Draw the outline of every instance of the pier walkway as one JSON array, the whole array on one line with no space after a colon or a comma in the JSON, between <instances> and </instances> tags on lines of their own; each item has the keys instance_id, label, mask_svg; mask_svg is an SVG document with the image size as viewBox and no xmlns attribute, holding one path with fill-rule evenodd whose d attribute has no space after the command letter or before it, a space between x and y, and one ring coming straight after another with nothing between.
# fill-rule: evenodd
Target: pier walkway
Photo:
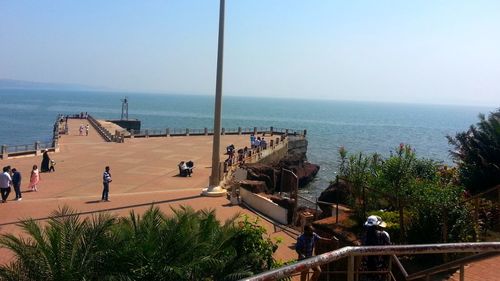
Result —
<instances>
[{"instance_id":1,"label":"pier walkway","mask_svg":"<svg viewBox=\"0 0 500 281\"><path fill-rule=\"evenodd\" d=\"M67 205L80 212L87 213L107 210L114 214L127 215L131 210L142 212L154 203L167 213L171 212L171 207L187 205L197 209L210 208L215 209L219 220L225 220L238 213L256 217L254 213L240 206L231 206L225 197L211 198L199 196L203 187L207 186L211 168L212 136L188 136L128 139L123 143L105 142L90 125L90 136L80 136L78 130L80 124L87 125L86 119L69 119L69 133L60 138L60 152L48 154L57 162L54 173L42 173L38 192L27 191L31 168L35 164L40 165L42 157L37 156L0 160L1 167L9 165L18 169L22 174L23 201L11 201L15 196L12 191L8 203L0 204L0 233L13 232L18 234L19 230L15 224L19 219L28 218L44 219L60 206ZM295 258L296 254L289 246L294 243L295 237L277 229L269 222L261 219L261 223L272 237L281 237L283 241L276 254L276 258L284 260ZM110 202L100 202L102 187L102 174L105 166L110 166L113 181L110 185ZM225 152L225 147L233 143L238 149L249 145L249 136L226 135L221 137L221 152ZM179 177L177 164L182 160L191 160L196 164L192 177ZM0 263L6 263L11 257L4 249L0 249ZM225 159L226 155L221 155L221 159Z\"/></svg>"}]
</instances>

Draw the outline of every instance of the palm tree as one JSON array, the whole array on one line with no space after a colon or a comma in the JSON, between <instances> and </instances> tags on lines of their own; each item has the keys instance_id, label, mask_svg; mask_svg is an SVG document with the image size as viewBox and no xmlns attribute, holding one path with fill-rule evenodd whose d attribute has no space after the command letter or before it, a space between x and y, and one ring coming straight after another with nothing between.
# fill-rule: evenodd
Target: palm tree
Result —
<instances>
[{"instance_id":1,"label":"palm tree","mask_svg":"<svg viewBox=\"0 0 500 281\"><path fill-rule=\"evenodd\" d=\"M110 229L114 222L113 218L105 214L100 214L83 219L68 207L64 207L53 213L47 224L43 226L32 219L20 222L19 225L26 234L26 238L16 236L12 234L1 235L0 245L12 251L17 259L9 264L0 266L0 279L5 280L38 280L42 281L61 280L107 280L111 275L108 260L112 260L115 239L112 239Z\"/></svg>"},{"instance_id":2,"label":"palm tree","mask_svg":"<svg viewBox=\"0 0 500 281\"><path fill-rule=\"evenodd\" d=\"M0 280L38 280L42 281L63 280L172 280L180 281L203 280L238 280L271 267L274 263L272 256L277 246L265 235L265 229L247 220L237 222L237 215L222 224L216 219L214 210L195 211L188 206L173 210L173 216L166 216L156 207L152 207L141 215L137 215L132 211L128 217L117 219L105 214L82 218L66 206L54 214L44 226L33 220L22 221L19 225L24 231L27 238L20 238L8 233L0 238L0 245L9 249L14 253L16 259L8 265L0 267Z\"/></svg>"},{"instance_id":3,"label":"palm tree","mask_svg":"<svg viewBox=\"0 0 500 281\"><path fill-rule=\"evenodd\" d=\"M121 220L116 230L120 240L127 241L126 246L120 249L124 274L133 280L235 280L252 274L244 269L231 267L232 262L236 257L237 252L233 245L232 240L238 230L234 224L236 216L222 225L217 221L214 210L195 211L189 207L182 207L178 209L173 209L174 215L168 218L157 208L150 208L141 216L131 212L130 216Z\"/></svg>"},{"instance_id":4,"label":"palm tree","mask_svg":"<svg viewBox=\"0 0 500 281\"><path fill-rule=\"evenodd\" d=\"M458 166L461 183L468 188L469 191L476 193L483 191L500 183L500 108L496 112L490 113L487 119L483 113L479 115L480 122L475 125L471 125L466 132L457 133L455 137L447 136L448 142L456 148L450 152Z\"/></svg>"}]
</instances>

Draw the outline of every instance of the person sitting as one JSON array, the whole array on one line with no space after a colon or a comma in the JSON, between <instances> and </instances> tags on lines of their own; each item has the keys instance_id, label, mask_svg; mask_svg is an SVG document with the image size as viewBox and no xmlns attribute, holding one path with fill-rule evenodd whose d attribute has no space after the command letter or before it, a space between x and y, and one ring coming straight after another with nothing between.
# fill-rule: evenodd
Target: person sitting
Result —
<instances>
[{"instance_id":1,"label":"person sitting","mask_svg":"<svg viewBox=\"0 0 500 281\"><path fill-rule=\"evenodd\" d=\"M182 178L183 177L191 176L191 169L187 166L186 162L182 161L181 161L178 166L179 166L179 174Z\"/></svg>"},{"instance_id":2,"label":"person sitting","mask_svg":"<svg viewBox=\"0 0 500 281\"><path fill-rule=\"evenodd\" d=\"M191 161L187 161L186 164L189 174L190 176L193 172L194 164L194 162L190 160Z\"/></svg>"}]
</instances>

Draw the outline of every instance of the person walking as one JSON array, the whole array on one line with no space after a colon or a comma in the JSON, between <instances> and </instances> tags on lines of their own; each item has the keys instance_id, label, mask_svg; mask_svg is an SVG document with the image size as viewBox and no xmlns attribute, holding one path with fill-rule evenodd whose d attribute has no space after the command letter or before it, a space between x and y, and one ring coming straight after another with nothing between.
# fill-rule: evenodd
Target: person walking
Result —
<instances>
[{"instance_id":1,"label":"person walking","mask_svg":"<svg viewBox=\"0 0 500 281\"><path fill-rule=\"evenodd\" d=\"M89 125L88 123L85 127L86 136L90 135L89 134Z\"/></svg>"},{"instance_id":2,"label":"person walking","mask_svg":"<svg viewBox=\"0 0 500 281\"><path fill-rule=\"evenodd\" d=\"M298 237L296 244L295 249L298 254L298 260L301 260L312 257L316 242L321 240L331 242L334 240L332 239L324 238L315 233L313 229L312 225L308 224L304 226L304 230L303 234ZM318 265L312 268L313 274L309 280L312 281L316 281L319 277L321 273L321 269ZM301 272L301 281L306 281L309 270Z\"/></svg>"},{"instance_id":3,"label":"person walking","mask_svg":"<svg viewBox=\"0 0 500 281\"><path fill-rule=\"evenodd\" d=\"M382 246L391 244L390 237L389 235L384 229L387 225L380 216L370 215L364 225L366 230L366 234L363 240L363 246ZM383 271L388 265L388 259L383 256L377 256L371 255L365 258L366 269L371 272L379 271ZM382 274L376 274L372 273L372 279L379 280L385 280L385 276Z\"/></svg>"},{"instance_id":4,"label":"person walking","mask_svg":"<svg viewBox=\"0 0 500 281\"><path fill-rule=\"evenodd\" d=\"M20 190L21 184L21 178L22 180L21 173L15 168L13 168L12 171L12 182L14 189L16 197L15 198L16 201L21 201L22 199L21 188Z\"/></svg>"},{"instance_id":5,"label":"person walking","mask_svg":"<svg viewBox=\"0 0 500 281\"><path fill-rule=\"evenodd\" d=\"M11 191L12 179L10 175L10 166L5 166L7 167L3 167L3 172L0 176L0 191L1 195L2 203L7 203L7 199Z\"/></svg>"},{"instance_id":6,"label":"person walking","mask_svg":"<svg viewBox=\"0 0 500 281\"><path fill-rule=\"evenodd\" d=\"M40 175L37 165L33 165L30 177L30 182L28 188L30 188L31 191L38 191L38 185L40 181L41 178Z\"/></svg>"},{"instance_id":7,"label":"person walking","mask_svg":"<svg viewBox=\"0 0 500 281\"><path fill-rule=\"evenodd\" d=\"M110 172L110 167L108 166L106 166L103 175L103 186L102 199L100 200L108 202L111 201L108 199L109 191L109 185L112 180Z\"/></svg>"}]
</instances>

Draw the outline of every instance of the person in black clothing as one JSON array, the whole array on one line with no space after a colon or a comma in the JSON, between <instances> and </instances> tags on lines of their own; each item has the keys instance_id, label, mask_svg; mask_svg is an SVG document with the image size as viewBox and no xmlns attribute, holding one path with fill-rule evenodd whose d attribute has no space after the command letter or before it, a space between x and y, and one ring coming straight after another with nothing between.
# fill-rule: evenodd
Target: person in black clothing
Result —
<instances>
[{"instance_id":1,"label":"person in black clothing","mask_svg":"<svg viewBox=\"0 0 500 281\"><path fill-rule=\"evenodd\" d=\"M386 227L386 223L382 221L381 217L372 215L368 217L364 225L366 229L366 234L363 241L363 245L368 246L376 246L391 245L389 234L382 229ZM365 261L366 263L366 269L369 271L378 271L383 269L387 266L386 261L383 256L368 256ZM375 280L379 280L383 276L371 274L367 276L374 276Z\"/></svg>"},{"instance_id":2,"label":"person in black clothing","mask_svg":"<svg viewBox=\"0 0 500 281\"><path fill-rule=\"evenodd\" d=\"M43 158L41 163L40 172L49 172L50 166L50 158L48 154L48 150L46 149L45 149L43 154Z\"/></svg>"},{"instance_id":3,"label":"person in black clothing","mask_svg":"<svg viewBox=\"0 0 500 281\"><path fill-rule=\"evenodd\" d=\"M21 188L21 178L22 180L21 173L15 168L13 168L12 171L12 181L14 189L16 195L15 200L19 201L22 200L22 196L20 186Z\"/></svg>"}]
</instances>

